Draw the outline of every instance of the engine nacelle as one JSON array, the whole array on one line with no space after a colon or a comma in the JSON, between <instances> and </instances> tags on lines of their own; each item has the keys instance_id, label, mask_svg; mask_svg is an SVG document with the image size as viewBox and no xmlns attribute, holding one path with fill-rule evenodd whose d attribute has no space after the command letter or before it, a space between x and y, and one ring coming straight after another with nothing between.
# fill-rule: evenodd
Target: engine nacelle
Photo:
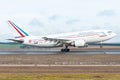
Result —
<instances>
[{"instance_id":1,"label":"engine nacelle","mask_svg":"<svg viewBox=\"0 0 120 80\"><path fill-rule=\"evenodd\" d=\"M85 41L81 39L82 40L78 40L74 41L74 46L77 47L86 47L87 43L86 45Z\"/></svg>"}]
</instances>

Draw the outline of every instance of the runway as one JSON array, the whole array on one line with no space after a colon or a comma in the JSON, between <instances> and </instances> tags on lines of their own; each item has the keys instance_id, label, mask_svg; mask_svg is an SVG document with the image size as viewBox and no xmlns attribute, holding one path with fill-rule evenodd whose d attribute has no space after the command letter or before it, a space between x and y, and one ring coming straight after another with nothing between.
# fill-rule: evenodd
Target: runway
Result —
<instances>
[{"instance_id":1,"label":"runway","mask_svg":"<svg viewBox=\"0 0 120 80\"><path fill-rule=\"evenodd\" d=\"M53 51L0 51L0 54L120 54L120 51L113 52L105 51L97 52L99 51L94 51L92 52L93 51L88 52L90 51L84 52L86 51L82 52L84 51L75 51L67 52L63 53L65 52Z\"/></svg>"},{"instance_id":2,"label":"runway","mask_svg":"<svg viewBox=\"0 0 120 80\"><path fill-rule=\"evenodd\" d=\"M120 54L120 46L105 46L102 48L101 48L98 46L90 46L86 48L82 48L70 47L70 50L71 48L70 52L61 52L60 49L62 48L24 48L26 49L18 48L0 48L0 54Z\"/></svg>"},{"instance_id":3,"label":"runway","mask_svg":"<svg viewBox=\"0 0 120 80\"><path fill-rule=\"evenodd\" d=\"M35 49L37 48L29 49L11 48L7 49L0 49L0 73L10 73L14 74L19 73L32 74L30 73L39 74L71 74L88 73L120 73L120 47L110 47L110 46L102 48L91 46L93 47L83 48L71 48L71 51L66 53L60 52L60 48L48 49Z\"/></svg>"},{"instance_id":4,"label":"runway","mask_svg":"<svg viewBox=\"0 0 120 80\"><path fill-rule=\"evenodd\" d=\"M110 74L116 73L114 74L120 74L120 66L0 66L0 74L40 74L38 75L43 74L48 74L46 75L51 74L75 74L88 73L86 74L95 73L100 73L104 74L102 73L107 74L105 73Z\"/></svg>"}]
</instances>

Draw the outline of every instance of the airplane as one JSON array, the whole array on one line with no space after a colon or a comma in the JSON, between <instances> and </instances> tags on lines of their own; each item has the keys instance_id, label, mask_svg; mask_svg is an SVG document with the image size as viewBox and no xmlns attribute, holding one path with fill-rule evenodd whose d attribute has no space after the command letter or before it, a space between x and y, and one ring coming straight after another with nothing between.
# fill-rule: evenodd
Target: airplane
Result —
<instances>
[{"instance_id":1,"label":"airplane","mask_svg":"<svg viewBox=\"0 0 120 80\"><path fill-rule=\"evenodd\" d=\"M61 50L61 52L68 52L71 50L67 47L71 46L76 47L88 47L88 44L91 43L96 43L105 41L110 39L116 36L116 35L113 31L109 30L93 30L83 31L75 32L65 33L57 34L49 35L37 36L33 36L29 34L22 29L12 22L13 21L8 20L8 22L15 32L14 33L19 35L15 36L15 38L11 39L7 39L10 40L11 40L15 42L23 44L29 46L41 47L45 48L58 47L64 47Z\"/></svg>"}]
</instances>

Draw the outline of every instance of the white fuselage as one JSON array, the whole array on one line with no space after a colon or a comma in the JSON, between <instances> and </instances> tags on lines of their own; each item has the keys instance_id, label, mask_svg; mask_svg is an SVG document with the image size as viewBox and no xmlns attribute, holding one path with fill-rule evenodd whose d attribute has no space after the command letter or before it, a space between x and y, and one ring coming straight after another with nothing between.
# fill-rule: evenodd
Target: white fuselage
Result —
<instances>
[{"instance_id":1,"label":"white fuselage","mask_svg":"<svg viewBox=\"0 0 120 80\"><path fill-rule=\"evenodd\" d=\"M58 41L52 40L46 40L42 38L45 37L49 37L47 38L57 39L68 40L68 44L70 42L74 42L78 40L84 40L86 44L91 43L102 42L110 39L114 37L116 34L109 30L88 30L90 31L75 32L70 33L58 34L51 35L37 36L29 36L21 38L18 38L24 40L23 44L28 45L42 47L55 47L63 45L59 43L58 45Z\"/></svg>"}]
</instances>

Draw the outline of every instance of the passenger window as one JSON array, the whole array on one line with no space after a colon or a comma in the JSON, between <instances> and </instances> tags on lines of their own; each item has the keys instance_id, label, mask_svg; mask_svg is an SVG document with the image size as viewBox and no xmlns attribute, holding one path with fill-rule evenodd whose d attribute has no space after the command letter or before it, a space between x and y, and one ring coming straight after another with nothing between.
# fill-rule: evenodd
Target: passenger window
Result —
<instances>
[{"instance_id":1,"label":"passenger window","mask_svg":"<svg viewBox=\"0 0 120 80\"><path fill-rule=\"evenodd\" d=\"M105 33L101 32L97 33L102 37L105 37L107 35Z\"/></svg>"}]
</instances>

